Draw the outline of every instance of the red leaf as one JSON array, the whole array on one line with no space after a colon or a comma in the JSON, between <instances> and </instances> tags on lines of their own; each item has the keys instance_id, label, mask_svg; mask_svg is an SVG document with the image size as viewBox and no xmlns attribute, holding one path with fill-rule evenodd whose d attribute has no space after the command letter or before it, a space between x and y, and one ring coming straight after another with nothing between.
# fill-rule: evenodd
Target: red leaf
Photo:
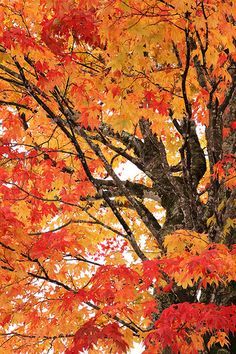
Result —
<instances>
[{"instance_id":1,"label":"red leaf","mask_svg":"<svg viewBox=\"0 0 236 354\"><path fill-rule=\"evenodd\" d=\"M4 317L3 318L0 323L0 326L4 327L5 325L9 323L12 317L12 316L13 315L9 314Z\"/></svg>"},{"instance_id":2,"label":"red leaf","mask_svg":"<svg viewBox=\"0 0 236 354\"><path fill-rule=\"evenodd\" d=\"M221 53L219 56L218 61L218 65L220 66L225 65L223 64L227 61L228 57L226 53L222 52Z\"/></svg>"},{"instance_id":3,"label":"red leaf","mask_svg":"<svg viewBox=\"0 0 236 354\"><path fill-rule=\"evenodd\" d=\"M171 291L173 286L173 282L171 281L170 283L166 285L163 289L163 291L167 293Z\"/></svg>"},{"instance_id":4,"label":"red leaf","mask_svg":"<svg viewBox=\"0 0 236 354\"><path fill-rule=\"evenodd\" d=\"M236 130L236 121L234 121L230 123L230 126L232 130Z\"/></svg>"},{"instance_id":5,"label":"red leaf","mask_svg":"<svg viewBox=\"0 0 236 354\"><path fill-rule=\"evenodd\" d=\"M230 128L224 127L223 130L222 135L224 139L228 137L230 134L230 130L231 132Z\"/></svg>"},{"instance_id":6,"label":"red leaf","mask_svg":"<svg viewBox=\"0 0 236 354\"><path fill-rule=\"evenodd\" d=\"M113 342L115 346L117 354L127 352L128 344L124 341L123 336L120 332L119 325L116 323L112 323L107 325L102 328L100 328L95 324L95 320L93 319L83 325L76 333L74 339L74 343L73 347L66 350L66 354L70 354L79 353L80 351L87 350L93 348L93 345L97 343L98 339L104 339Z\"/></svg>"},{"instance_id":7,"label":"red leaf","mask_svg":"<svg viewBox=\"0 0 236 354\"><path fill-rule=\"evenodd\" d=\"M114 85L111 90L112 92L113 97L118 96L119 96L121 92L121 88L117 85Z\"/></svg>"}]
</instances>

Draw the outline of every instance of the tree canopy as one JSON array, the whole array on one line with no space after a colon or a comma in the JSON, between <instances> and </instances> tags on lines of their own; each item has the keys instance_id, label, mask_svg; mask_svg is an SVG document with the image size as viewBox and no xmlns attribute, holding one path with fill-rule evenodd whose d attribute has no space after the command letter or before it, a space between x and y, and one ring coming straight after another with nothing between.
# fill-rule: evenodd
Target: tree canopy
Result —
<instances>
[{"instance_id":1,"label":"tree canopy","mask_svg":"<svg viewBox=\"0 0 236 354\"><path fill-rule=\"evenodd\" d=\"M235 148L236 106L236 7L232 0L66 0L1 0L0 9L0 246L0 351L6 353L57 353L76 354L86 350L90 353L128 353L136 343L142 345L142 353L161 353L236 353L236 275L235 218L234 211L236 175Z\"/></svg>"}]
</instances>

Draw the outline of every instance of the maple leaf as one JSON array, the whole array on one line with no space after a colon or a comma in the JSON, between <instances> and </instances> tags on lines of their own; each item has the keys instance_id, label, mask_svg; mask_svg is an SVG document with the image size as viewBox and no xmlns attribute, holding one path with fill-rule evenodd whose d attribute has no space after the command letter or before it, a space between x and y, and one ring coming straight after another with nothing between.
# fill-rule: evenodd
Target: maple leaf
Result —
<instances>
[{"instance_id":1,"label":"maple leaf","mask_svg":"<svg viewBox=\"0 0 236 354\"><path fill-rule=\"evenodd\" d=\"M235 119L235 10L233 1L159 1L39 0L1 0L0 12L0 269L1 349L7 353L76 353L84 351L104 353L127 353L138 344L147 353L161 353L166 350L175 353L198 353L226 346L233 353L236 340L235 298L236 250L234 233L235 165L234 147Z\"/></svg>"},{"instance_id":2,"label":"maple leaf","mask_svg":"<svg viewBox=\"0 0 236 354\"><path fill-rule=\"evenodd\" d=\"M71 34L76 41L83 40L90 45L99 45L99 37L97 33L97 29L94 20L93 11L90 10L86 11L81 10L83 9L69 8L66 13L56 13L54 17L49 19L46 16L42 23L42 34L41 38L52 51L56 54L61 55L66 50L68 41Z\"/></svg>"},{"instance_id":3,"label":"maple leaf","mask_svg":"<svg viewBox=\"0 0 236 354\"><path fill-rule=\"evenodd\" d=\"M173 305L162 313L160 318L155 325L157 329L146 337L145 341L148 346L152 345L152 343L159 342L162 348L170 346L176 351L181 351L184 347L188 337L190 340L193 334L194 336L194 343L197 347L191 347L190 349L192 353L202 349L202 340L198 341L195 337L198 333L199 338L201 338L203 332L208 330L212 331L219 328L223 329L227 322L227 318L230 318L233 314L234 310L234 306L229 307L225 307L221 309L212 304L208 305L200 304L195 304L181 303L183 304ZM227 334L224 332L219 332L219 342L224 345L227 344ZM212 319L217 312L221 312L223 317L221 323L212 322ZM191 331L185 331L188 327L187 323L191 324ZM217 342L218 340L211 339L209 345L212 345L213 341ZM174 343L177 332L179 340ZM180 314L179 311L183 311Z\"/></svg>"},{"instance_id":4,"label":"maple leaf","mask_svg":"<svg viewBox=\"0 0 236 354\"><path fill-rule=\"evenodd\" d=\"M127 348L127 343L123 339L121 334L119 330L119 326L115 323L108 324L101 329L95 325L94 320L90 320L81 328L76 332L74 340L74 346L70 349L66 349L66 354L71 354L77 352L81 350L88 349L92 348L94 344L96 344L98 340L104 338L112 341L116 348L116 353L124 353Z\"/></svg>"},{"instance_id":5,"label":"maple leaf","mask_svg":"<svg viewBox=\"0 0 236 354\"><path fill-rule=\"evenodd\" d=\"M9 29L9 31L3 33L2 37L0 39L3 44L6 48L10 49L19 45L21 46L22 50L26 52L32 48L37 49L43 52L43 48L39 45L37 43L33 37L29 36L29 35L26 30L20 28L16 28L12 27L14 28Z\"/></svg>"}]
</instances>

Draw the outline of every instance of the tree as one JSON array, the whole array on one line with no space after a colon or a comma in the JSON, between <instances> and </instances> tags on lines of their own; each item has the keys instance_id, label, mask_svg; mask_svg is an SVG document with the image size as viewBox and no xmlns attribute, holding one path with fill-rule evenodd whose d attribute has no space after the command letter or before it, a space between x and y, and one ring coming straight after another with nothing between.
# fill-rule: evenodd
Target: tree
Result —
<instances>
[{"instance_id":1,"label":"tree","mask_svg":"<svg viewBox=\"0 0 236 354\"><path fill-rule=\"evenodd\" d=\"M233 353L235 349L236 313L236 254L234 226L235 171L236 57L236 13L233 1L205 0L150 0L146 1L130 0L40 0L2 0L0 8L0 102L1 116L0 219L1 314L0 343L3 353L78 353L88 349L90 353L127 353L135 342L144 343L143 353Z\"/></svg>"}]
</instances>

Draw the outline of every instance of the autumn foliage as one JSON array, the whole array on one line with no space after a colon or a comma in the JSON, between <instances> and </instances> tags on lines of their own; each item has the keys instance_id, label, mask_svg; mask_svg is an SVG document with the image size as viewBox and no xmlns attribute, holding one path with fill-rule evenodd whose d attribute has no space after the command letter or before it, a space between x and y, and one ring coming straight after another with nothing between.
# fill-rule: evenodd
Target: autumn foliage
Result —
<instances>
[{"instance_id":1,"label":"autumn foliage","mask_svg":"<svg viewBox=\"0 0 236 354\"><path fill-rule=\"evenodd\" d=\"M236 279L235 206L236 164L235 159L236 99L236 8L233 0L92 0L2 0L0 4L0 214L0 353L56 353L75 354L86 351L90 353L185 353L236 353Z\"/></svg>"}]
</instances>

